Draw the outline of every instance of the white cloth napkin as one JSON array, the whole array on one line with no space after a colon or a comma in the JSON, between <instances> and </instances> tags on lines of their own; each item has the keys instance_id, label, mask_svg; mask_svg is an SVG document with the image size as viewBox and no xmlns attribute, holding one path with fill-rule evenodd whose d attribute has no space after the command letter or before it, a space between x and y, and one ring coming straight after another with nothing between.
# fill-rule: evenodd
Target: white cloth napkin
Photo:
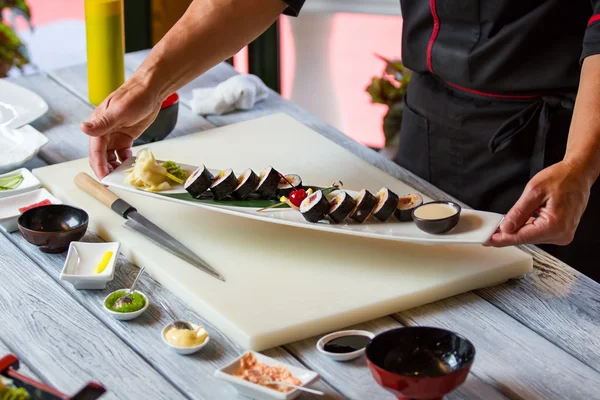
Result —
<instances>
[{"instance_id":1,"label":"white cloth napkin","mask_svg":"<svg viewBox=\"0 0 600 400\"><path fill-rule=\"evenodd\" d=\"M217 87L194 89L192 92L192 99L191 103L193 112L200 115L222 114L236 110L248 110L253 108L255 104L267 98L268 94L268 88L261 79L254 75L250 74L246 75L236 75L221 83Z\"/></svg>"}]
</instances>

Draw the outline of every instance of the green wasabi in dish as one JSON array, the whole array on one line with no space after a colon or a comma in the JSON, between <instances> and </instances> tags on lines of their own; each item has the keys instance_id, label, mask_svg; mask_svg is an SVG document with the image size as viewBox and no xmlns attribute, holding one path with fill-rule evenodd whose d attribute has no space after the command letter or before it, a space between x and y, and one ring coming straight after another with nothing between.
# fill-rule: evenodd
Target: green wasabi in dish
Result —
<instances>
[{"instance_id":1,"label":"green wasabi in dish","mask_svg":"<svg viewBox=\"0 0 600 400\"><path fill-rule=\"evenodd\" d=\"M120 308L115 307L115 304L118 299L125 296L126 292L124 289L123 291L119 291L112 294L107 298L105 302L105 306L110 310L115 312L126 313L134 312L138 311L144 307L146 302L143 296L138 293L134 292L131 296L132 302L128 304L127 303L123 304Z\"/></svg>"},{"instance_id":2,"label":"green wasabi in dish","mask_svg":"<svg viewBox=\"0 0 600 400\"><path fill-rule=\"evenodd\" d=\"M162 166L167 169L167 172L177 178L183 181L187 178L187 172L180 168L175 162L171 161L166 161L162 163Z\"/></svg>"}]
</instances>

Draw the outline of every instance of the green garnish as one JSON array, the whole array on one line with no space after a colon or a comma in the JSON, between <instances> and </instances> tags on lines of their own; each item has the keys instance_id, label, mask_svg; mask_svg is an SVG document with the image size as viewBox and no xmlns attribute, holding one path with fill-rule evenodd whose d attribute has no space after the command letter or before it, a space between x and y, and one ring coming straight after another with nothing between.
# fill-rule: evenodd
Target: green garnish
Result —
<instances>
[{"instance_id":1,"label":"green garnish","mask_svg":"<svg viewBox=\"0 0 600 400\"><path fill-rule=\"evenodd\" d=\"M23 388L18 388L13 385L11 381L0 376L0 400L30 400L31 398L27 391Z\"/></svg>"},{"instance_id":2,"label":"green garnish","mask_svg":"<svg viewBox=\"0 0 600 400\"><path fill-rule=\"evenodd\" d=\"M125 295L127 291L119 291L112 294L107 298L105 302L105 306L112 311L123 313L126 313L138 311L145 306L145 300L143 296L135 292L130 296L132 300L130 304L124 303L120 308L114 307L117 300Z\"/></svg>"},{"instance_id":3,"label":"green garnish","mask_svg":"<svg viewBox=\"0 0 600 400\"><path fill-rule=\"evenodd\" d=\"M162 167L166 168L168 173L182 181L184 181L187 177L187 172L180 168L175 162L171 161L166 161L162 163Z\"/></svg>"},{"instance_id":4,"label":"green garnish","mask_svg":"<svg viewBox=\"0 0 600 400\"><path fill-rule=\"evenodd\" d=\"M6 177L0 178L0 191L3 191L10 190L14 189L20 185L24 179L23 175L21 174L17 174L19 175L14 175Z\"/></svg>"}]
</instances>

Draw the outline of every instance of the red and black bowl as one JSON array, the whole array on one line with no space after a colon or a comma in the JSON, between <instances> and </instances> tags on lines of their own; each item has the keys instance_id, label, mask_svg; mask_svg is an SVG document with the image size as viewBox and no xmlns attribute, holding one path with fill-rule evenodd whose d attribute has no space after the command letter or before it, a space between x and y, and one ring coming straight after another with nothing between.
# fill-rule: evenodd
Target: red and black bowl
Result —
<instances>
[{"instance_id":1,"label":"red and black bowl","mask_svg":"<svg viewBox=\"0 0 600 400\"><path fill-rule=\"evenodd\" d=\"M440 400L446 395L460 386L467 377L475 358L475 348L470 341L454 332L434 327L405 327L387 331L376 336L366 348L366 359L374 379L384 388L392 393L400 400L418 399L423 400Z\"/></svg>"},{"instance_id":2,"label":"red and black bowl","mask_svg":"<svg viewBox=\"0 0 600 400\"><path fill-rule=\"evenodd\" d=\"M155 120L134 143L136 145L141 145L163 140L172 132L176 125L178 117L179 101L179 97L177 93L173 93L162 103L161 108Z\"/></svg>"}]
</instances>

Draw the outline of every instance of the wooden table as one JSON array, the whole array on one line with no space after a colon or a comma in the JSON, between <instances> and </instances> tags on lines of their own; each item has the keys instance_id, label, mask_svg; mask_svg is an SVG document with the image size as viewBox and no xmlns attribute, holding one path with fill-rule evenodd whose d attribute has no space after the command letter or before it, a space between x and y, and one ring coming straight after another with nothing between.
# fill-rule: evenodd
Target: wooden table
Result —
<instances>
[{"instance_id":1,"label":"wooden table","mask_svg":"<svg viewBox=\"0 0 600 400\"><path fill-rule=\"evenodd\" d=\"M21 358L29 373L67 393L74 393L88 380L97 380L110 389L105 399L236 399L234 388L212 376L214 371L243 351L157 283L147 278L141 281L141 290L152 293L154 299L169 303L179 316L204 322L214 338L205 350L193 356L178 356L164 346L158 332L169 319L155 306L138 319L130 322L118 322L102 311L102 300L109 291L78 291L58 279L66 255L46 255L33 248L18 233L0 235L0 354L11 352ZM468 379L449 399L600 399L600 285L535 248L524 248L535 256L535 271L527 277L491 288L472 292L362 324L358 328L379 332L399 326L430 325L452 329L470 338L477 348L476 362ZM78 128L92 110L87 101L86 70L84 64L48 73L12 80L38 93L50 104L50 111L32 125L49 136L50 142L30 164L30 168L81 158L87 156L87 138ZM187 104L193 88L213 86L236 73L228 64L222 64L197 79L180 91L183 104L174 137L282 111L288 113L340 145L432 197L444 196L440 191L372 151L354 142L301 109L274 94L251 111L202 118L192 114ZM347 363L337 363L317 354L315 337L264 352L270 356L320 372L322 380L316 387L327 392L326 398L377 399L394 398L376 384L362 359ZM138 269L120 258L113 287L130 285ZM128 54L126 63L129 74L141 63L146 52ZM86 240L100 240L89 233Z\"/></svg>"}]
</instances>

